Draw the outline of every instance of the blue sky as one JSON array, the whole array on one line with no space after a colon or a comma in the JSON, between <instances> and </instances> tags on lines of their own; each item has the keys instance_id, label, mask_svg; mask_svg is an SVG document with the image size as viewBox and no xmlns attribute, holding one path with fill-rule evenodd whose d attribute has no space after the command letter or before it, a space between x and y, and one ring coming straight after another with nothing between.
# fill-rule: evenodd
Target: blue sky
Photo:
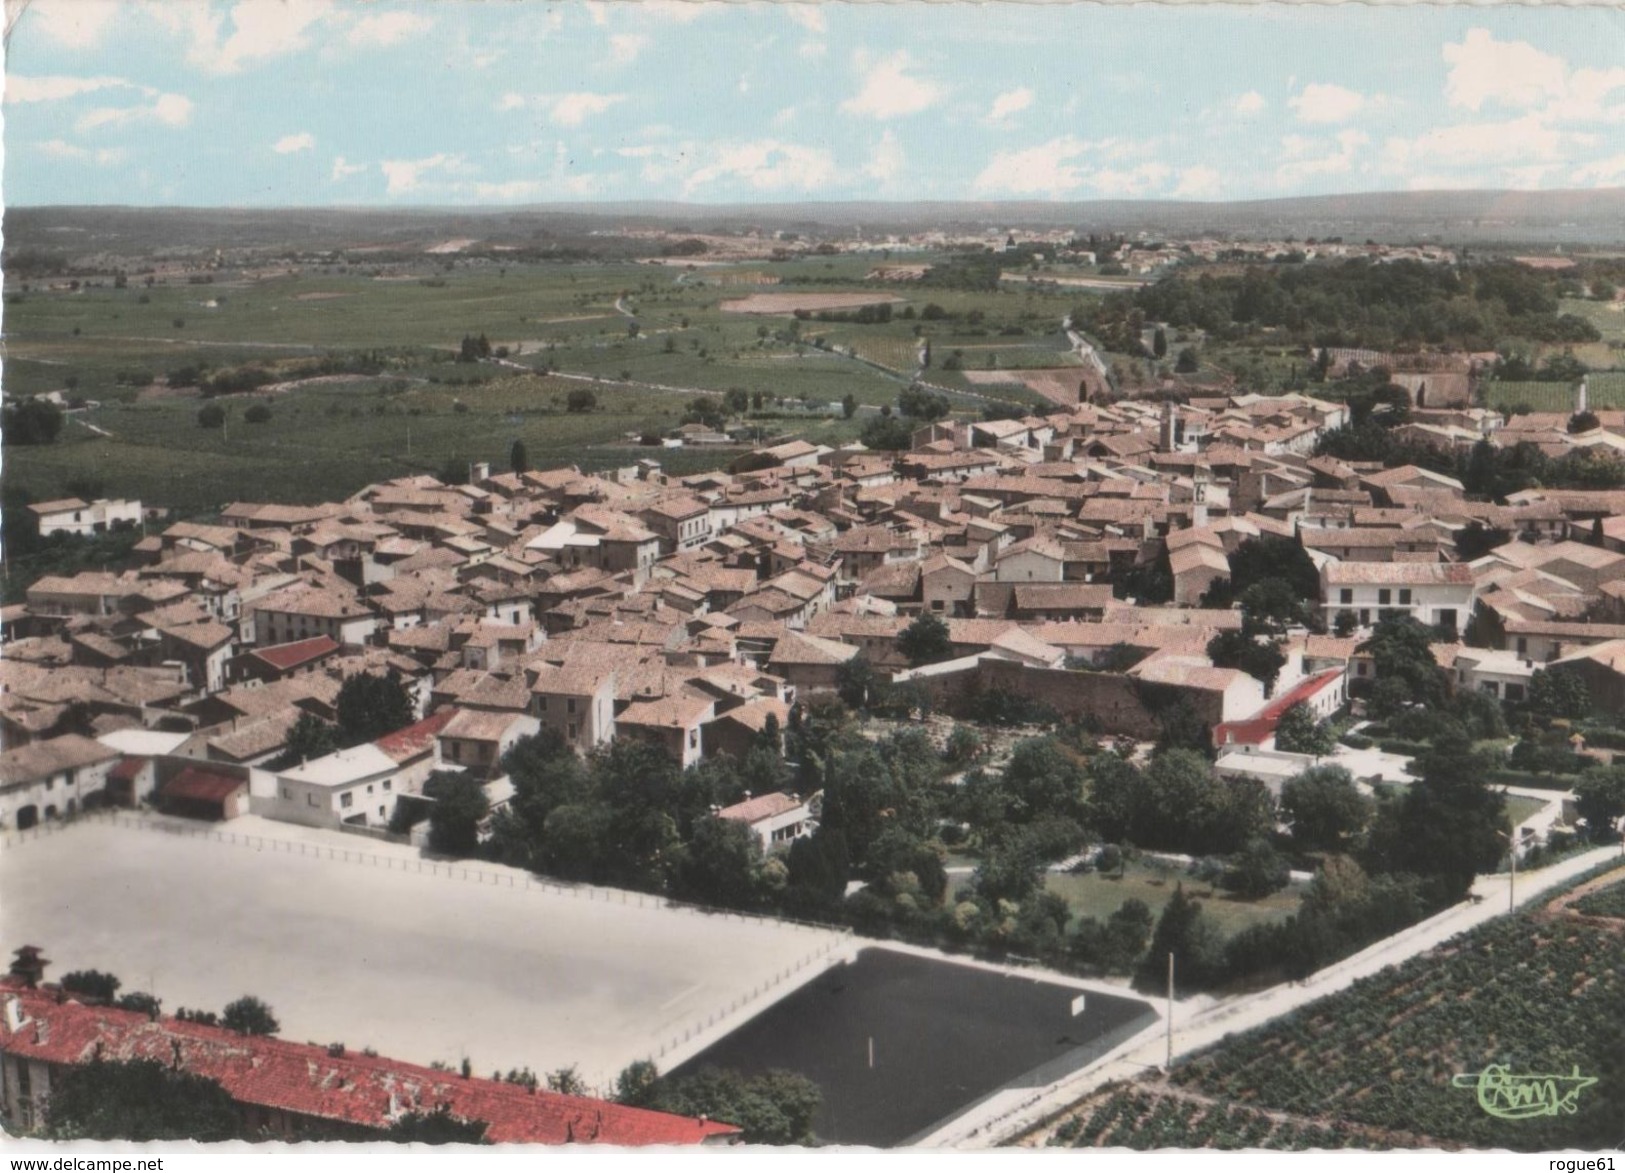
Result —
<instances>
[{"instance_id":1,"label":"blue sky","mask_svg":"<svg viewBox=\"0 0 1625 1173\"><path fill-rule=\"evenodd\" d=\"M733 202L868 199L1261 198L1371 190L1625 186L1625 10L1557 8L820 3L693 4L672 0L553 4L519 0L34 0L14 25L6 67L4 197L9 204L112 203L198 205L482 205L639 199Z\"/></svg>"}]
</instances>

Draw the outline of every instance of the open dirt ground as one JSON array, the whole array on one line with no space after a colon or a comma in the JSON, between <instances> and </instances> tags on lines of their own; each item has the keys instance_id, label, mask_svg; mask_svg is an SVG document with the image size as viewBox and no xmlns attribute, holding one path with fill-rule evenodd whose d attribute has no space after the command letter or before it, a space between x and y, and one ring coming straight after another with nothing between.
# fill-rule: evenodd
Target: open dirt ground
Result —
<instances>
[{"instance_id":1,"label":"open dirt ground","mask_svg":"<svg viewBox=\"0 0 1625 1173\"><path fill-rule=\"evenodd\" d=\"M855 308L887 302L900 302L905 299L885 295L837 293L775 293L771 294L756 294L743 298L721 302L718 308L724 312L754 314L788 314L798 310L816 311Z\"/></svg>"},{"instance_id":2,"label":"open dirt ground","mask_svg":"<svg viewBox=\"0 0 1625 1173\"><path fill-rule=\"evenodd\" d=\"M171 1012L183 1006L216 1010L245 993L271 1004L288 1039L344 1044L422 1063L470 1058L477 1073L528 1066L539 1073L575 1063L592 1086L605 1086L630 1060L659 1056L662 1046L738 1002L738 1015L755 1012L818 970L836 934L781 923L662 907L652 898L602 889L562 892L496 865L434 865L403 846L249 818L212 826L229 840L155 830L161 821L121 818L119 826L99 818L0 848L0 948L39 944L53 963L51 976L91 967L118 974L125 990L154 991ZM681 1046L660 1063L664 1069L680 1058Z\"/></svg>"}]
</instances>

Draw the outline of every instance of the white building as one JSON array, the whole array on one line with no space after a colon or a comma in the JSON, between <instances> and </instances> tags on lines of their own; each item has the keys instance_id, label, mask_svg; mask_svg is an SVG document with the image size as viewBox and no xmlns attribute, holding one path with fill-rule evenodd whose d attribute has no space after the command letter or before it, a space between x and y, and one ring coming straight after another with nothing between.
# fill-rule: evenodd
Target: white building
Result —
<instances>
[{"instance_id":1,"label":"white building","mask_svg":"<svg viewBox=\"0 0 1625 1173\"><path fill-rule=\"evenodd\" d=\"M746 801L717 810L717 818L745 823L760 840L764 852L799 837L811 834L816 825L808 802L781 792L751 798L747 792Z\"/></svg>"},{"instance_id":2,"label":"white building","mask_svg":"<svg viewBox=\"0 0 1625 1173\"><path fill-rule=\"evenodd\" d=\"M335 828L341 824L387 828L400 790L400 763L374 745L368 744L332 753L274 776L274 793L253 795L255 812L269 817L308 826Z\"/></svg>"},{"instance_id":3,"label":"white building","mask_svg":"<svg viewBox=\"0 0 1625 1173\"><path fill-rule=\"evenodd\" d=\"M72 733L46 741L34 742L0 754L0 826L22 830L46 821L73 815L86 805L98 803L105 794L108 774L121 757L118 751L89 738Z\"/></svg>"},{"instance_id":4,"label":"white building","mask_svg":"<svg viewBox=\"0 0 1625 1173\"><path fill-rule=\"evenodd\" d=\"M81 536L102 533L121 523L139 525L143 519L141 501L98 499L88 504L77 497L29 505L28 509L38 518L40 537L47 537L55 533L67 533Z\"/></svg>"},{"instance_id":5,"label":"white building","mask_svg":"<svg viewBox=\"0 0 1625 1173\"><path fill-rule=\"evenodd\" d=\"M1471 615L1476 595L1475 582L1471 566L1459 563L1417 562L1349 562L1331 561L1321 568L1323 606L1330 624L1341 614L1350 614L1364 627L1391 616L1408 614L1425 625L1458 630Z\"/></svg>"}]
</instances>

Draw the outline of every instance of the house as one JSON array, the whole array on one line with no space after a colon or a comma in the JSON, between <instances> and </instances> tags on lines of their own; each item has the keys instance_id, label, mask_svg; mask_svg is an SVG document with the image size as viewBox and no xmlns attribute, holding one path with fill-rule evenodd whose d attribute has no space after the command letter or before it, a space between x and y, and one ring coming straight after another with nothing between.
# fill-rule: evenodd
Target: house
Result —
<instances>
[{"instance_id":1,"label":"house","mask_svg":"<svg viewBox=\"0 0 1625 1173\"><path fill-rule=\"evenodd\" d=\"M768 671L786 680L801 697L815 692L836 690L840 667L858 655L860 649L850 644L802 632L786 631L776 642L765 666Z\"/></svg>"},{"instance_id":2,"label":"house","mask_svg":"<svg viewBox=\"0 0 1625 1173\"><path fill-rule=\"evenodd\" d=\"M928 558L920 564L919 583L924 609L939 615L970 616L973 612L972 598L977 579L976 571L959 559L940 553Z\"/></svg>"},{"instance_id":3,"label":"house","mask_svg":"<svg viewBox=\"0 0 1625 1173\"><path fill-rule=\"evenodd\" d=\"M521 712L468 710L460 711L438 734L441 761L446 767L461 768L480 780L489 780L499 774L501 758L520 740L535 734L542 728L538 720Z\"/></svg>"},{"instance_id":4,"label":"house","mask_svg":"<svg viewBox=\"0 0 1625 1173\"><path fill-rule=\"evenodd\" d=\"M631 701L616 718L617 733L646 739L661 747L685 769L701 760L704 753L702 728L714 719L717 701L714 697L686 687L679 687L667 695Z\"/></svg>"},{"instance_id":5,"label":"house","mask_svg":"<svg viewBox=\"0 0 1625 1173\"><path fill-rule=\"evenodd\" d=\"M340 644L329 635L321 635L287 644L258 647L233 658L227 665L227 678L230 683L253 681L267 683L319 670L326 661L340 650Z\"/></svg>"},{"instance_id":6,"label":"house","mask_svg":"<svg viewBox=\"0 0 1625 1173\"><path fill-rule=\"evenodd\" d=\"M1603 712L1616 713L1625 712L1625 639L1618 639L1576 650L1551 663L1547 670L1572 672L1586 683L1594 709Z\"/></svg>"},{"instance_id":7,"label":"house","mask_svg":"<svg viewBox=\"0 0 1625 1173\"><path fill-rule=\"evenodd\" d=\"M306 584L299 584L261 598L245 608L252 616L254 644L261 646L290 643L325 635L344 646L360 646L366 644L378 625L378 618L352 596L333 589Z\"/></svg>"},{"instance_id":8,"label":"house","mask_svg":"<svg viewBox=\"0 0 1625 1173\"><path fill-rule=\"evenodd\" d=\"M1170 553L1169 558L1173 576L1174 602L1182 606L1195 606L1216 582L1229 579L1231 572L1229 562L1221 546L1202 542L1192 542Z\"/></svg>"},{"instance_id":9,"label":"house","mask_svg":"<svg viewBox=\"0 0 1625 1173\"><path fill-rule=\"evenodd\" d=\"M1221 749L1237 746L1252 747L1268 751L1275 749L1275 734L1281 716L1289 709L1299 704L1305 704L1318 721L1332 716L1347 703L1347 668L1341 666L1318 672L1299 681L1285 692L1269 701L1261 710L1246 719L1221 723L1213 728L1213 743Z\"/></svg>"},{"instance_id":10,"label":"house","mask_svg":"<svg viewBox=\"0 0 1625 1173\"><path fill-rule=\"evenodd\" d=\"M255 810L267 817L308 826L336 828L341 824L387 828L399 794L401 763L374 744L366 744L334 752L274 775L271 793L256 795Z\"/></svg>"},{"instance_id":11,"label":"house","mask_svg":"<svg viewBox=\"0 0 1625 1173\"><path fill-rule=\"evenodd\" d=\"M36 950L0 984L0 1122L12 1136L27 1135L39 1129L52 1091L71 1068L97 1059L115 1062L150 1061L218 1083L236 1107L245 1132L283 1140L379 1139L405 1113L432 1113L443 1106L454 1117L485 1122L485 1139L495 1144L600 1144L614 1146L714 1144L735 1140L740 1131L732 1125L684 1117L415 1065L334 1045L302 1043L87 1002L43 982L43 961Z\"/></svg>"},{"instance_id":12,"label":"house","mask_svg":"<svg viewBox=\"0 0 1625 1173\"><path fill-rule=\"evenodd\" d=\"M59 533L83 536L103 533L120 525L139 526L144 519L140 500L118 500L100 499L87 503L76 497L28 505L28 510L37 518L39 536L43 538Z\"/></svg>"},{"instance_id":13,"label":"house","mask_svg":"<svg viewBox=\"0 0 1625 1173\"><path fill-rule=\"evenodd\" d=\"M165 814L207 821L225 821L249 813L251 802L249 769L219 764L201 764L178 759L169 759L159 764L156 803Z\"/></svg>"},{"instance_id":14,"label":"house","mask_svg":"<svg viewBox=\"0 0 1625 1173\"><path fill-rule=\"evenodd\" d=\"M86 806L94 807L104 801L108 776L123 755L104 744L73 732L49 740L31 743L0 754L0 826L25 830L43 821L72 816Z\"/></svg>"},{"instance_id":15,"label":"house","mask_svg":"<svg viewBox=\"0 0 1625 1173\"><path fill-rule=\"evenodd\" d=\"M796 796L780 792L754 797L747 792L744 801L716 811L716 818L744 823L758 838L765 853L796 838L811 834L816 827L809 804Z\"/></svg>"},{"instance_id":16,"label":"house","mask_svg":"<svg viewBox=\"0 0 1625 1173\"><path fill-rule=\"evenodd\" d=\"M546 664L538 668L531 689L532 702L530 711L543 728L553 730L579 753L587 753L615 737L615 699L616 673L613 665L577 662L562 665Z\"/></svg>"},{"instance_id":17,"label":"house","mask_svg":"<svg viewBox=\"0 0 1625 1173\"><path fill-rule=\"evenodd\" d=\"M1381 563L1363 562L1329 562L1321 568L1322 602L1329 622L1346 613L1364 627L1391 615L1408 614L1424 624L1454 632L1471 615L1477 592L1472 567L1460 563L1414 562Z\"/></svg>"},{"instance_id":18,"label":"house","mask_svg":"<svg viewBox=\"0 0 1625 1173\"><path fill-rule=\"evenodd\" d=\"M206 693L219 692L227 686L227 666L237 636L233 628L213 621L159 628L160 654L165 661L177 661L185 666L189 683L195 688Z\"/></svg>"}]
</instances>

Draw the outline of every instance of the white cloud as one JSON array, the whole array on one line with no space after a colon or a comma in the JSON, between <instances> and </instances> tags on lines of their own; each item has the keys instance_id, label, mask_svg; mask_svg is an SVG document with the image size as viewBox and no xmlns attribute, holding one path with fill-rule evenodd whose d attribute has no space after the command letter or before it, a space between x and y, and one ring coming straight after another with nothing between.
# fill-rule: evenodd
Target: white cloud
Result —
<instances>
[{"instance_id":1,"label":"white cloud","mask_svg":"<svg viewBox=\"0 0 1625 1173\"><path fill-rule=\"evenodd\" d=\"M333 0L240 0L229 9L231 33L223 36L225 21L211 6L197 3L175 3L170 0L149 0L144 10L172 32L188 38L187 59L194 67L215 75L233 74L248 65L303 49L308 45L307 33L312 25L334 13Z\"/></svg>"},{"instance_id":2,"label":"white cloud","mask_svg":"<svg viewBox=\"0 0 1625 1173\"><path fill-rule=\"evenodd\" d=\"M943 90L935 84L909 74L912 62L905 50L871 63L866 55L860 51L856 58L858 68L865 73L863 84L857 94L840 105L843 113L885 120L918 113L937 103L943 95Z\"/></svg>"},{"instance_id":3,"label":"white cloud","mask_svg":"<svg viewBox=\"0 0 1625 1173\"><path fill-rule=\"evenodd\" d=\"M504 93L495 105L496 110L504 112L523 108L527 104L524 96L515 92Z\"/></svg>"},{"instance_id":4,"label":"white cloud","mask_svg":"<svg viewBox=\"0 0 1625 1173\"><path fill-rule=\"evenodd\" d=\"M636 9L639 15L651 15L663 18L674 23L687 24L725 5L703 3L698 0L639 0Z\"/></svg>"},{"instance_id":5,"label":"white cloud","mask_svg":"<svg viewBox=\"0 0 1625 1173\"><path fill-rule=\"evenodd\" d=\"M182 94L158 94L151 104L122 107L98 107L87 112L77 120L74 128L82 133L102 127L150 121L173 128L185 126L190 122L194 107L193 102Z\"/></svg>"},{"instance_id":6,"label":"white cloud","mask_svg":"<svg viewBox=\"0 0 1625 1173\"><path fill-rule=\"evenodd\" d=\"M418 188L425 173L455 166L461 162L458 156L442 153L414 160L393 160L381 161L379 165L386 178L386 194L393 195L407 193Z\"/></svg>"},{"instance_id":7,"label":"white cloud","mask_svg":"<svg viewBox=\"0 0 1625 1173\"><path fill-rule=\"evenodd\" d=\"M711 160L688 176L684 186L685 195L724 178L741 180L757 191L810 190L831 185L839 176L832 154L827 150L767 139L738 144L727 144L714 148Z\"/></svg>"},{"instance_id":8,"label":"white cloud","mask_svg":"<svg viewBox=\"0 0 1625 1173\"><path fill-rule=\"evenodd\" d=\"M904 153L893 132L889 128L884 133L872 152L870 159L863 169L864 173L881 184L888 184L902 175L905 163Z\"/></svg>"},{"instance_id":9,"label":"white cloud","mask_svg":"<svg viewBox=\"0 0 1625 1173\"><path fill-rule=\"evenodd\" d=\"M301 132L281 137L272 147L273 151L280 154L289 154L314 148L316 140L310 132Z\"/></svg>"},{"instance_id":10,"label":"white cloud","mask_svg":"<svg viewBox=\"0 0 1625 1173\"><path fill-rule=\"evenodd\" d=\"M610 58L613 63L619 65L631 64L653 42L649 36L642 34L616 34L609 37Z\"/></svg>"},{"instance_id":11,"label":"white cloud","mask_svg":"<svg viewBox=\"0 0 1625 1173\"><path fill-rule=\"evenodd\" d=\"M797 51L799 56L805 59L814 60L822 58L827 51L827 43L820 41L807 41L799 45Z\"/></svg>"},{"instance_id":12,"label":"white cloud","mask_svg":"<svg viewBox=\"0 0 1625 1173\"><path fill-rule=\"evenodd\" d=\"M1085 177L1085 182L1099 194L1110 197L1135 197L1147 195L1164 187L1173 174L1171 167L1159 162L1150 162L1128 170L1104 169L1092 172Z\"/></svg>"},{"instance_id":13,"label":"white cloud","mask_svg":"<svg viewBox=\"0 0 1625 1173\"><path fill-rule=\"evenodd\" d=\"M1588 185L1605 186L1616 185L1625 180L1625 154L1619 154L1605 159L1597 160L1575 170L1570 177L1570 182L1580 186Z\"/></svg>"},{"instance_id":14,"label":"white cloud","mask_svg":"<svg viewBox=\"0 0 1625 1173\"><path fill-rule=\"evenodd\" d=\"M783 10L792 22L812 33L822 34L828 30L822 7L817 5L793 3L784 5Z\"/></svg>"},{"instance_id":15,"label":"white cloud","mask_svg":"<svg viewBox=\"0 0 1625 1173\"><path fill-rule=\"evenodd\" d=\"M346 38L352 45L371 46L391 46L411 37L423 34L433 27L433 19L414 12L397 11L363 17L352 26Z\"/></svg>"},{"instance_id":16,"label":"white cloud","mask_svg":"<svg viewBox=\"0 0 1625 1173\"><path fill-rule=\"evenodd\" d=\"M527 199L538 199L547 188L543 181L522 179L502 182L481 182L471 185L475 195L482 199L509 202Z\"/></svg>"},{"instance_id":17,"label":"white cloud","mask_svg":"<svg viewBox=\"0 0 1625 1173\"><path fill-rule=\"evenodd\" d=\"M1074 161L1088 149L1088 144L1072 136L1063 136L1031 148L997 153L973 183L973 190L982 193L999 192L1018 195L1048 195L1054 197L1082 186L1085 178Z\"/></svg>"},{"instance_id":18,"label":"white cloud","mask_svg":"<svg viewBox=\"0 0 1625 1173\"><path fill-rule=\"evenodd\" d=\"M42 153L54 158L83 162L91 162L104 166L112 165L122 160L127 153L121 148L88 149L57 138L35 144Z\"/></svg>"},{"instance_id":19,"label":"white cloud","mask_svg":"<svg viewBox=\"0 0 1625 1173\"><path fill-rule=\"evenodd\" d=\"M1034 92L1025 86L996 95L986 118L992 121L999 121L1030 107L1034 99Z\"/></svg>"},{"instance_id":20,"label":"white cloud","mask_svg":"<svg viewBox=\"0 0 1625 1173\"><path fill-rule=\"evenodd\" d=\"M1215 169L1204 165L1199 165L1182 170L1179 174L1179 180L1171 194L1174 198L1195 199L1207 199L1217 197L1221 190L1221 173Z\"/></svg>"},{"instance_id":21,"label":"white cloud","mask_svg":"<svg viewBox=\"0 0 1625 1173\"><path fill-rule=\"evenodd\" d=\"M57 101L110 88L141 88L124 79L115 77L25 76L11 74L6 77L4 96L6 102L14 104Z\"/></svg>"},{"instance_id":22,"label":"white cloud","mask_svg":"<svg viewBox=\"0 0 1625 1173\"><path fill-rule=\"evenodd\" d=\"M1287 160L1278 166L1275 175L1277 184L1291 188L1314 176L1344 174L1352 172L1358 152L1372 141L1364 131L1349 129L1340 132L1329 142L1292 135L1285 136L1282 141L1283 154Z\"/></svg>"},{"instance_id":23,"label":"white cloud","mask_svg":"<svg viewBox=\"0 0 1625 1173\"><path fill-rule=\"evenodd\" d=\"M799 111L795 105L783 108L776 112L771 121L773 126L780 128L788 126L796 117Z\"/></svg>"},{"instance_id":24,"label":"white cloud","mask_svg":"<svg viewBox=\"0 0 1625 1173\"><path fill-rule=\"evenodd\" d=\"M578 126L588 117L602 113L614 105L625 100L625 94L599 94L588 92L576 92L564 95L556 100L552 107L550 118L555 125L566 126Z\"/></svg>"},{"instance_id":25,"label":"white cloud","mask_svg":"<svg viewBox=\"0 0 1625 1173\"><path fill-rule=\"evenodd\" d=\"M340 181L368 170L368 164L349 164L343 156L335 156L331 176L332 181Z\"/></svg>"},{"instance_id":26,"label":"white cloud","mask_svg":"<svg viewBox=\"0 0 1625 1173\"><path fill-rule=\"evenodd\" d=\"M1266 100L1258 91L1249 91L1235 98L1231 105L1231 109L1236 115L1249 116L1262 112L1267 106Z\"/></svg>"},{"instance_id":27,"label":"white cloud","mask_svg":"<svg viewBox=\"0 0 1625 1173\"><path fill-rule=\"evenodd\" d=\"M1338 85L1317 83L1305 86L1300 93L1289 99L1288 104L1296 113L1300 121L1317 124L1335 123L1347 121L1366 107L1368 100L1363 94Z\"/></svg>"},{"instance_id":28,"label":"white cloud","mask_svg":"<svg viewBox=\"0 0 1625 1173\"><path fill-rule=\"evenodd\" d=\"M1470 29L1460 44L1446 44L1442 51L1443 59L1452 66L1446 82L1446 97L1451 106L1479 111L1487 100L1518 107L1529 107L1564 93L1567 66L1563 59L1543 52L1524 42L1498 42L1486 28Z\"/></svg>"},{"instance_id":29,"label":"white cloud","mask_svg":"<svg viewBox=\"0 0 1625 1173\"><path fill-rule=\"evenodd\" d=\"M27 9L27 27L43 34L60 45L74 49L86 49L97 45L122 6L118 0L35 0Z\"/></svg>"},{"instance_id":30,"label":"white cloud","mask_svg":"<svg viewBox=\"0 0 1625 1173\"><path fill-rule=\"evenodd\" d=\"M1545 124L1538 116L1530 114L1508 121L1461 124L1436 128L1412 138L1390 138L1384 143L1383 160L1386 170L1403 173L1418 165L1433 167L1472 167L1501 164L1526 166L1540 162L1562 162L1573 149L1594 144L1595 136L1558 130Z\"/></svg>"}]
</instances>

